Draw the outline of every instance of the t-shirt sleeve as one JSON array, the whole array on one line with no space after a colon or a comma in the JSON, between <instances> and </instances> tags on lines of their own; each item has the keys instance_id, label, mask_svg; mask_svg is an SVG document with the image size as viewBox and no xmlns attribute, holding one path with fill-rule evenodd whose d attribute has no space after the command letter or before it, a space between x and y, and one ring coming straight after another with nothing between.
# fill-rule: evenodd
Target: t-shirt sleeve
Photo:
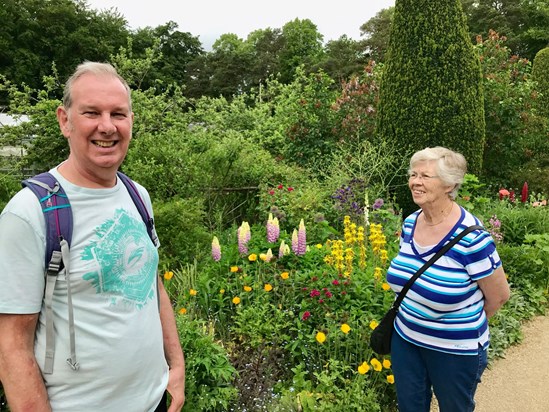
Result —
<instances>
[{"instance_id":1,"label":"t-shirt sleeve","mask_svg":"<svg viewBox=\"0 0 549 412\"><path fill-rule=\"evenodd\" d=\"M40 234L40 229L44 222L40 221L41 209L34 195L29 190L27 194L21 192L12 199L0 216L0 313L21 314L28 314L40 312L42 304L45 281L44 268L45 240Z\"/></svg>"},{"instance_id":2,"label":"t-shirt sleeve","mask_svg":"<svg viewBox=\"0 0 549 412\"><path fill-rule=\"evenodd\" d=\"M476 237L472 241L467 249L466 260L466 268L472 280L476 281L491 275L502 264L493 239L488 232L483 231Z\"/></svg>"}]
</instances>

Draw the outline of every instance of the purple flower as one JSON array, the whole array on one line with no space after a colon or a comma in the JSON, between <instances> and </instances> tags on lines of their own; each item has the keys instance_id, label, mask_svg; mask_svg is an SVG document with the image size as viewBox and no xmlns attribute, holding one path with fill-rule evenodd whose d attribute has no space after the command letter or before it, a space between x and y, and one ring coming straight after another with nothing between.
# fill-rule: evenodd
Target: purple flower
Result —
<instances>
[{"instance_id":1,"label":"purple flower","mask_svg":"<svg viewBox=\"0 0 549 412\"><path fill-rule=\"evenodd\" d=\"M273 243L277 241L280 233L279 223L277 218L273 217L272 213L269 213L269 217L267 223L267 240L269 243Z\"/></svg>"},{"instance_id":2,"label":"purple flower","mask_svg":"<svg viewBox=\"0 0 549 412\"><path fill-rule=\"evenodd\" d=\"M238 243L238 248L240 253L243 254L247 254L248 252L247 244L251 238L251 233L249 225L247 222L243 222L237 231Z\"/></svg>"},{"instance_id":3,"label":"purple flower","mask_svg":"<svg viewBox=\"0 0 549 412\"><path fill-rule=\"evenodd\" d=\"M379 198L375 200L373 206L372 204L372 209L375 210L379 209L383 206L384 202L383 199Z\"/></svg>"},{"instance_id":4,"label":"purple flower","mask_svg":"<svg viewBox=\"0 0 549 412\"><path fill-rule=\"evenodd\" d=\"M212 257L214 261L218 262L221 258L221 250L218 238L215 236L214 235L212 242Z\"/></svg>"}]
</instances>

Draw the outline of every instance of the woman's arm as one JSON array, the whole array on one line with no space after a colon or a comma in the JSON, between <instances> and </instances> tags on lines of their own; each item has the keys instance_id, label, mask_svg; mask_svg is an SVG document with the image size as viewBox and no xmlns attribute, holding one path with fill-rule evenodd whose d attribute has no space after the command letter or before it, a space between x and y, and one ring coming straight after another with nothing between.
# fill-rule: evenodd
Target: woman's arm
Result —
<instances>
[{"instance_id":1,"label":"woman's arm","mask_svg":"<svg viewBox=\"0 0 549 412\"><path fill-rule=\"evenodd\" d=\"M488 318L494 315L497 311L510 297L510 289L502 266L500 266L491 275L477 281L480 288L484 295L485 302L484 305L484 309Z\"/></svg>"}]
</instances>

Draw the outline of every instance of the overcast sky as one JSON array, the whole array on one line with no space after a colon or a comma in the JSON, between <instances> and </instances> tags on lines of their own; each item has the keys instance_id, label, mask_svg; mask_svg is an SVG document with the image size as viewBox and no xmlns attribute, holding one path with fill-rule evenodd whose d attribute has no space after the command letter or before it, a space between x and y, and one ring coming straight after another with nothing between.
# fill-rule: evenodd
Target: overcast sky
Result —
<instances>
[{"instance_id":1,"label":"overcast sky","mask_svg":"<svg viewBox=\"0 0 549 412\"><path fill-rule=\"evenodd\" d=\"M344 34L356 40L360 39L360 26L383 9L394 5L395 0L278 0L265 2L260 0L195 0L191 1L163 0L88 0L90 8L98 10L116 8L126 19L133 30L147 26L156 27L169 21L176 21L181 32L188 32L199 38L205 49L210 49L211 45L221 34L234 33L244 40L253 30L271 28L281 28L288 22L297 18L311 20L324 37L324 41L335 40Z\"/></svg>"}]
</instances>

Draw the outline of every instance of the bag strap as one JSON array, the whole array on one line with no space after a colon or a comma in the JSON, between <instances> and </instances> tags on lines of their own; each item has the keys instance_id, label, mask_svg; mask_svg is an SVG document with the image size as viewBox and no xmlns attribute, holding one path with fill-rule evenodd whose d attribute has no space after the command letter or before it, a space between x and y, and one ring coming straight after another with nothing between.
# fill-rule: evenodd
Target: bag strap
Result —
<instances>
[{"instance_id":1,"label":"bag strap","mask_svg":"<svg viewBox=\"0 0 549 412\"><path fill-rule=\"evenodd\" d=\"M74 324L69 264L70 260L70 245L72 237L73 218L69 200L64 190L55 177L47 171L21 182L23 186L29 188L38 198L44 215L46 227L46 250L45 254L46 284L44 294L45 320L46 339L45 360L43 374L53 374L54 352L55 354L53 311L53 296L58 275L64 268L67 282L67 295L69 323L70 355L67 362L73 370L78 370L79 365L76 359Z\"/></svg>"},{"instance_id":2,"label":"bag strap","mask_svg":"<svg viewBox=\"0 0 549 412\"><path fill-rule=\"evenodd\" d=\"M159 246L158 236L157 235L154 224L154 219L151 217L143 199L142 198L134 182L126 175L118 170L117 175L126 187L128 192L134 203L146 226L148 234L155 247Z\"/></svg>"},{"instance_id":3,"label":"bag strap","mask_svg":"<svg viewBox=\"0 0 549 412\"><path fill-rule=\"evenodd\" d=\"M465 229L455 237L447 243L409 279L400 292L392 306L395 310L399 307L406 294L413 284L425 270L429 267L465 236L475 230L484 230L483 226L475 225L471 225Z\"/></svg>"}]
</instances>

